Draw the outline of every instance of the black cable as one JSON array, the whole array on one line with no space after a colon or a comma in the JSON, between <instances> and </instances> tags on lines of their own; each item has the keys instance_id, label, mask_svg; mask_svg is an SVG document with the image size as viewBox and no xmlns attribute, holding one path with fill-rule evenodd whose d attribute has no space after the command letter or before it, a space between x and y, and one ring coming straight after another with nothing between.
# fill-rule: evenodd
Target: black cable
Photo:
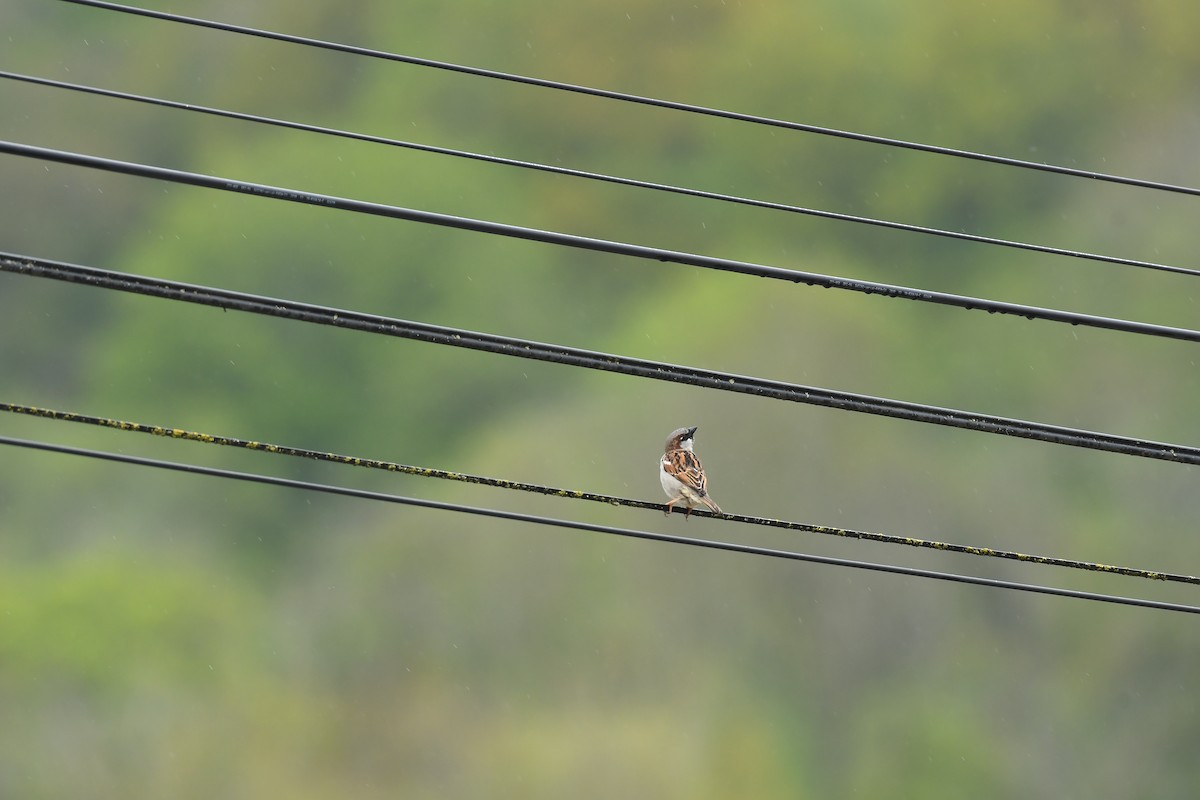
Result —
<instances>
[{"instance_id":1,"label":"black cable","mask_svg":"<svg viewBox=\"0 0 1200 800\"><path fill-rule=\"evenodd\" d=\"M914 233L1111 264L1196 276L1200 276L1200 270L1173 265L1012 240L799 206L702 190L489 155L268 117L83 85L0 70L0 78L118 99L330 136L507 166L511 166L554 174L717 201Z\"/></svg>"},{"instance_id":2,"label":"black cable","mask_svg":"<svg viewBox=\"0 0 1200 800\"><path fill-rule=\"evenodd\" d=\"M1146 440L839 391L598 352L322 306L51 261L0 253L0 271L46 278L133 293L397 337L708 388L964 429L1200 466L1200 448Z\"/></svg>"},{"instance_id":3,"label":"black cable","mask_svg":"<svg viewBox=\"0 0 1200 800\"><path fill-rule=\"evenodd\" d=\"M280 200L543 243L766 278L974 310L1192 341L1200 340L1198 331L985 299L876 282L832 276L608 240L382 204L236 180L0 140L0 152L8 154L211 189L255 195Z\"/></svg>"},{"instance_id":4,"label":"black cable","mask_svg":"<svg viewBox=\"0 0 1200 800\"><path fill-rule=\"evenodd\" d=\"M944 147L713 108L480 68L276 32L98 0L64 0L75 4L304 46L486 78L724 119L905 149L1105 182L1199 196L1200 189L1166 183Z\"/></svg>"},{"instance_id":5,"label":"black cable","mask_svg":"<svg viewBox=\"0 0 1200 800\"><path fill-rule=\"evenodd\" d=\"M683 509L658 503L528 483L374 459L343 455L258 441L94 416L5 402L0 402L0 411L65 422L73 422L174 439L256 451L415 476L440 479L637 509L685 513ZM1030 554L900 536L728 513L716 514L698 508L692 514L733 522L854 539L916 547L976 556L996 558L1153 580L1200 585L1200 577Z\"/></svg>"},{"instance_id":6,"label":"black cable","mask_svg":"<svg viewBox=\"0 0 1200 800\"><path fill-rule=\"evenodd\" d=\"M742 544L664 534L457 504L382 493L317 483L85 449L0 436L0 444L188 473L339 495L547 526L559 527L651 541L865 570L1040 594L1195 614L1200 613L1200 607L1132 597L1110 595L894 565L815 555Z\"/></svg>"}]
</instances>

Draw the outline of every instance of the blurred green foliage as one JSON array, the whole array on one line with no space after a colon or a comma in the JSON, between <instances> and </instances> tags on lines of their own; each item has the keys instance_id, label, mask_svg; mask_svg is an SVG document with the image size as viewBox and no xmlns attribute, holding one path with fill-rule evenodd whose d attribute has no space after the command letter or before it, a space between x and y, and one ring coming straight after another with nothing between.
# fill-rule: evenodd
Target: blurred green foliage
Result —
<instances>
[{"instance_id":1,"label":"blurred green foliage","mask_svg":"<svg viewBox=\"0 0 1200 800\"><path fill-rule=\"evenodd\" d=\"M1194 678L1200 643L1188 617L919 582L553 531L11 451L0 470L0 797L438 797L455 796L861 797L1188 796L1199 782ZM221 434L653 499L655 458L668 430L696 423L715 498L730 510L1194 574L1199 552L1193 470L535 363L0 275L3 399ZM3 249L351 309L810 384L1171 441L1195 443L1195 346L801 287L6 158L0 160ZM1171 3L751 4L657 0L637 5L261 3L240 6L201 1L173 10L397 52L851 130L1195 186L1200 8ZM57 3L18 0L0 8L1 68L421 142L932 226L1195 266L1194 199L664 111L219 33ZM809 270L1196 327L1193 280L708 202L0 82L0 137L305 190ZM1194 591L786 535L316 465L27 419L0 419L4 433L566 517L1195 603Z\"/></svg>"}]
</instances>

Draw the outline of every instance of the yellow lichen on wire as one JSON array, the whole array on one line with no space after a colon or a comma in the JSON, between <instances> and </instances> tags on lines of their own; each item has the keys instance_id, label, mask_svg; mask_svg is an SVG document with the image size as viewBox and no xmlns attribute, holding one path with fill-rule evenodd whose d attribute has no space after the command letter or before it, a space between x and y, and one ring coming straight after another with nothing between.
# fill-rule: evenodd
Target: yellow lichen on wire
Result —
<instances>
[{"instance_id":1,"label":"yellow lichen on wire","mask_svg":"<svg viewBox=\"0 0 1200 800\"><path fill-rule=\"evenodd\" d=\"M295 447L213 435L177 428L169 428L0 401L0 410L61 421L67 421L219 445L248 449L411 475L601 503L616 506L661 511L666 507L659 503L425 467L311 450ZM1002 559L1155 580L1200 585L1200 577L1046 556L911 537L825 526L778 519L727 513L718 514L698 509L690 513L695 516L780 529L909 546L983 557ZM672 512L683 513L680 509L670 508Z\"/></svg>"}]
</instances>

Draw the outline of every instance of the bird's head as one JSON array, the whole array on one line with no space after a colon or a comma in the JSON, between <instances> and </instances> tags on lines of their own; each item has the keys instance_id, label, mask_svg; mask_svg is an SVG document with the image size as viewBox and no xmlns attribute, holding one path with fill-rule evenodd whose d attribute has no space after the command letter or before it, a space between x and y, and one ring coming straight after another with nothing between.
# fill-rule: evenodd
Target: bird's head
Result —
<instances>
[{"instance_id":1,"label":"bird's head","mask_svg":"<svg viewBox=\"0 0 1200 800\"><path fill-rule=\"evenodd\" d=\"M690 451L693 447L693 437L698 428L696 427L688 427L675 430L667 439L665 447L666 452L681 449Z\"/></svg>"}]
</instances>

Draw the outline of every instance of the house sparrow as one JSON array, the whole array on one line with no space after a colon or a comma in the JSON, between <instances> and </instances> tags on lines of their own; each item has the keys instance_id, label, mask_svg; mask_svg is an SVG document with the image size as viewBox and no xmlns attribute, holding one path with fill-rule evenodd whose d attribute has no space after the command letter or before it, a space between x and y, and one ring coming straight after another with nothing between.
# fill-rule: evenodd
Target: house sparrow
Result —
<instances>
[{"instance_id":1,"label":"house sparrow","mask_svg":"<svg viewBox=\"0 0 1200 800\"><path fill-rule=\"evenodd\" d=\"M706 476L697 455L693 451L693 437L698 427L692 427L675 430L666 441L664 454L660 462L660 479L662 487L670 500L666 505L665 514L669 515L671 507L682 500L687 506L686 519L696 503L702 503L714 513L721 514L720 508L708 497Z\"/></svg>"}]
</instances>

